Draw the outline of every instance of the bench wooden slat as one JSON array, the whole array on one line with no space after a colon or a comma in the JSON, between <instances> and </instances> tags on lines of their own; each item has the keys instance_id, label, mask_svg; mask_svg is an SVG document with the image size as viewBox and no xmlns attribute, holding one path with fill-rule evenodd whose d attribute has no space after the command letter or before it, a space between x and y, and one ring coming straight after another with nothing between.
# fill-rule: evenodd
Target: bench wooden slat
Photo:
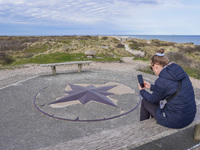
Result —
<instances>
[{"instance_id":1,"label":"bench wooden slat","mask_svg":"<svg viewBox=\"0 0 200 150\"><path fill-rule=\"evenodd\" d=\"M56 73L56 66L67 65L72 65L77 64L78 66L78 72L81 72L82 70L82 65L85 64L89 64L93 62L91 61L73 61L75 62L70 62L58 63L44 64L40 64L41 67L46 67L50 66L52 70L52 74L55 75Z\"/></svg>"},{"instance_id":2,"label":"bench wooden slat","mask_svg":"<svg viewBox=\"0 0 200 150\"><path fill-rule=\"evenodd\" d=\"M151 119L140 122L130 125L128 125L106 131L77 139L72 140L67 142L61 143L55 146L50 147L41 149L42 150L54 149L58 149L67 150L67 149L74 150L97 150L95 149L102 150L108 150L129 149L134 148L139 146L153 141L166 136L196 125L200 123L200 105L198 105L197 109L198 107L197 113L195 119L192 124L182 129L173 129L167 128L157 124L155 119Z\"/></svg>"},{"instance_id":3,"label":"bench wooden slat","mask_svg":"<svg viewBox=\"0 0 200 150\"><path fill-rule=\"evenodd\" d=\"M57 63L44 64L40 64L40 66L45 67L50 66L54 66L67 65L80 64L89 64L93 62L91 61L74 61L76 62L71 62Z\"/></svg>"}]
</instances>

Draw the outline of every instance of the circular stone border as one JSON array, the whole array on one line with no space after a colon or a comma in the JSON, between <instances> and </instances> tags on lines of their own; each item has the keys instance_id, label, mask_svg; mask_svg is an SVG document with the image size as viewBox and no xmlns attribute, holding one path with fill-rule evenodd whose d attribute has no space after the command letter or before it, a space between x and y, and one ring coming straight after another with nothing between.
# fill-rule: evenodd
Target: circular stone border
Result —
<instances>
[{"instance_id":1,"label":"circular stone border","mask_svg":"<svg viewBox=\"0 0 200 150\"><path fill-rule=\"evenodd\" d=\"M142 100L140 95L138 91L133 88L131 89L136 90L134 91L138 94L139 98L139 101L135 107L128 111L122 114L111 117L100 119L84 120L79 120L79 118L74 119L70 119L59 117L57 117L48 113L47 113L38 107L36 103L36 99L37 97L40 93L45 91L45 89L49 88L47 87L42 88L44 89L39 90L39 92L34 96L33 100L33 104L35 108L43 114L47 116L52 118L66 121L79 122L93 122L102 121L109 120L120 117L126 115L134 110L140 105L141 101Z\"/></svg>"}]
</instances>

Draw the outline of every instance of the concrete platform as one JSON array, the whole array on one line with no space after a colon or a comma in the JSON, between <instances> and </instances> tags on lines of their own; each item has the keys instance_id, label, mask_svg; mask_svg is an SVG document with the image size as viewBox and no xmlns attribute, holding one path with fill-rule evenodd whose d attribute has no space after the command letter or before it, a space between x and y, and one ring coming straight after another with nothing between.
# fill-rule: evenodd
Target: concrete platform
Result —
<instances>
[{"instance_id":1,"label":"concrete platform","mask_svg":"<svg viewBox=\"0 0 200 150\"><path fill-rule=\"evenodd\" d=\"M85 72L81 74L76 73L64 74L59 74L55 76L50 75L36 76L21 82L4 87L1 87L0 92L1 101L0 110L1 125L0 132L0 145L1 149L10 149L21 150L29 149L29 150L42 148L86 136L106 130L115 128L137 122L139 122L139 108L123 116L113 119L94 122L79 122L65 121L49 117L43 114L36 109L33 104L33 100L35 96L39 91L41 89L45 87L49 87L49 89L42 93L37 99L38 106L43 103L47 104L53 100L52 97L56 98L63 95L61 95L68 83L79 84L104 84L111 82L119 83L137 90L137 81L136 74L132 72L127 74L114 72L93 70ZM114 116L119 115L121 110L116 110L111 106L107 106L103 104L99 104L92 108L95 104L90 103L89 105L86 104L82 107L90 107L91 113L86 112L83 116L83 119L94 119L102 109L106 118L110 116ZM113 99L118 99L119 102L122 99L130 99L120 105L125 112L137 105L139 101L139 97L136 91L132 93L119 95L113 95ZM78 110L82 109L80 104L78 104L79 109L65 112L70 109L62 108L47 108L45 111L49 113L53 112L57 114L61 114L62 117L71 117L66 113L71 113L77 117L76 114L81 115ZM93 118L89 117L93 115Z\"/></svg>"},{"instance_id":2,"label":"concrete platform","mask_svg":"<svg viewBox=\"0 0 200 150\"><path fill-rule=\"evenodd\" d=\"M119 127L123 127L139 122L139 113L140 109L139 107L135 110L123 116L108 120L88 122L70 121L64 121L60 119L56 119L43 114L35 108L33 102L34 98L39 91L45 87L49 88L46 90L37 97L36 101L37 106L46 112L51 114L53 112L54 116L60 115L65 118L75 119L79 116L79 119L90 119L99 118L98 114L102 108L105 110L105 118L111 116L119 115L122 109L123 110L127 111L137 105L139 100L137 93L137 74L142 73L132 70L126 72L90 69L92 71L84 71L80 74L71 72L68 74L64 73L60 73L55 76L50 75L45 75L22 77L14 77L0 83L0 119L1 126L0 129L0 149L30 150L41 149L48 147L52 147L58 144L98 133L106 130L115 129ZM93 117L88 112L82 113L76 111L82 109L80 104L77 105L79 109L70 111L74 115L67 116L69 112L65 113L70 109L62 108L52 108L48 106L44 109L42 105L47 104L57 97L62 96L68 83L84 85L83 84L103 85L109 82L118 83L133 88L135 92L118 95L114 95L109 98L117 100L121 109L117 111L110 106L102 105L103 104L89 103L82 106L92 109ZM135 149L168 149L168 143L172 143L169 148L178 149L186 149L198 144L198 141L194 141L192 138L193 128L190 129L174 135L169 136L142 146ZM148 74L144 74L144 78L146 81L153 82L156 77ZM196 98L200 98L199 89L195 89ZM125 103L119 104L119 101L124 98L129 100ZM179 137L178 143L174 141ZM22 79L26 78L26 80Z\"/></svg>"}]
</instances>

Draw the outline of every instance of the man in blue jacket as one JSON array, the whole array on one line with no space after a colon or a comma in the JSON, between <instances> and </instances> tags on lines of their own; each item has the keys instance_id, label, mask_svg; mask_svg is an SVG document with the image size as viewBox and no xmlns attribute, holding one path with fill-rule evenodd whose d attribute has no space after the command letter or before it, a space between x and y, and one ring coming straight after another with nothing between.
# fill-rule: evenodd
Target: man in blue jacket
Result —
<instances>
[{"instance_id":1,"label":"man in blue jacket","mask_svg":"<svg viewBox=\"0 0 200 150\"><path fill-rule=\"evenodd\" d=\"M138 83L139 90L140 88L140 93L143 98L141 108L140 117L140 121L142 121L150 118L150 115L156 119L157 123L166 127L172 128L176 128L176 129L185 127L192 123L195 117L196 112L196 108L195 97L193 87L191 82L188 76L184 70L178 65L174 63L169 63L168 59L165 57L163 49L157 51L156 55L153 56L151 60L151 68L154 72L159 78L156 80L154 85L144 81L144 88L141 88ZM167 102L166 100L178 90L179 89L177 95ZM152 90L152 94L146 91L145 88Z\"/></svg>"}]
</instances>

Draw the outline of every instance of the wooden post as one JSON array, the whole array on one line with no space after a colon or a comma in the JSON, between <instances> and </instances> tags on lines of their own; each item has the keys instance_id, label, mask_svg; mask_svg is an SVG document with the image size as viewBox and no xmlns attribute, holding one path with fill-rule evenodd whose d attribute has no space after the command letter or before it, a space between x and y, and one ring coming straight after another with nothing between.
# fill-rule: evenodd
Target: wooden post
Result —
<instances>
[{"instance_id":1,"label":"wooden post","mask_svg":"<svg viewBox=\"0 0 200 150\"><path fill-rule=\"evenodd\" d=\"M56 75L56 66L51 66L53 76L54 75Z\"/></svg>"},{"instance_id":2,"label":"wooden post","mask_svg":"<svg viewBox=\"0 0 200 150\"><path fill-rule=\"evenodd\" d=\"M195 126L194 137L194 139L200 141L200 124L199 124Z\"/></svg>"},{"instance_id":3,"label":"wooden post","mask_svg":"<svg viewBox=\"0 0 200 150\"><path fill-rule=\"evenodd\" d=\"M82 70L82 64L78 64L78 72L80 73Z\"/></svg>"}]
</instances>

